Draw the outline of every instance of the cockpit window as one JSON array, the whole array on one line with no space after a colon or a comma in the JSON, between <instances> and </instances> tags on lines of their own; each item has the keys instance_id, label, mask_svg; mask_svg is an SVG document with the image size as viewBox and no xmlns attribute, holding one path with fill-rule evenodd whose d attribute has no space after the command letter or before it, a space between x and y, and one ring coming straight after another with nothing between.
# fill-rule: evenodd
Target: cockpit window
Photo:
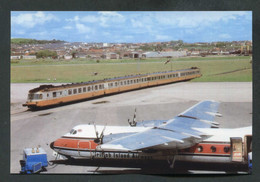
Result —
<instances>
[{"instance_id":1,"label":"cockpit window","mask_svg":"<svg viewBox=\"0 0 260 182\"><path fill-rule=\"evenodd\" d=\"M77 131L73 129L70 131L70 135L71 134L75 135L77 132Z\"/></svg>"}]
</instances>

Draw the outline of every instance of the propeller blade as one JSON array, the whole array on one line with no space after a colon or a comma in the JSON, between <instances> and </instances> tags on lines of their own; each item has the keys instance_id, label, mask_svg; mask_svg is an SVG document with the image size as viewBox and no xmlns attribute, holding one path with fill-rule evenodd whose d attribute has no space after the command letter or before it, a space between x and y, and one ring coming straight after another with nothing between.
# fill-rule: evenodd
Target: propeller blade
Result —
<instances>
[{"instance_id":1,"label":"propeller blade","mask_svg":"<svg viewBox=\"0 0 260 182\"><path fill-rule=\"evenodd\" d=\"M101 140L103 138L105 129L107 124L106 123L100 135Z\"/></svg>"},{"instance_id":2,"label":"propeller blade","mask_svg":"<svg viewBox=\"0 0 260 182\"><path fill-rule=\"evenodd\" d=\"M133 121L132 125L135 126L136 126L136 107L135 109L134 116L133 117Z\"/></svg>"},{"instance_id":3,"label":"propeller blade","mask_svg":"<svg viewBox=\"0 0 260 182\"><path fill-rule=\"evenodd\" d=\"M98 138L98 130L97 132L95 121L94 123L94 127L96 135L97 140Z\"/></svg>"}]
</instances>

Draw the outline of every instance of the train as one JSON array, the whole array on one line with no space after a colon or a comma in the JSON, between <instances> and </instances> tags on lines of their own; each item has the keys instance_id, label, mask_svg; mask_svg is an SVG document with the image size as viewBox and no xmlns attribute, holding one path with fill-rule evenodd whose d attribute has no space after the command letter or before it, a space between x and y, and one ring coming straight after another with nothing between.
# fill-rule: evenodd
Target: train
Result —
<instances>
[{"instance_id":1,"label":"train","mask_svg":"<svg viewBox=\"0 0 260 182\"><path fill-rule=\"evenodd\" d=\"M91 81L86 82L66 84L56 85L40 85L39 87L29 90L28 97L26 103L22 105L31 109L42 108L51 106L60 105L73 102L92 98L102 96L124 92L139 89L171 83L193 79L201 76L200 68L195 67L191 67L191 68L179 70L175 70L143 74L131 75L121 77L117 77L108 79Z\"/></svg>"}]
</instances>

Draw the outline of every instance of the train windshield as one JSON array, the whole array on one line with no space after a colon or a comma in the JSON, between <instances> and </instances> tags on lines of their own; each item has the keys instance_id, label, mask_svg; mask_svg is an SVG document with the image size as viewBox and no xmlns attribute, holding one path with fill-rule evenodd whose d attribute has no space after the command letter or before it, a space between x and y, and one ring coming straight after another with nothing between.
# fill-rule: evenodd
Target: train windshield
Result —
<instances>
[{"instance_id":1,"label":"train windshield","mask_svg":"<svg viewBox=\"0 0 260 182\"><path fill-rule=\"evenodd\" d=\"M42 99L42 94L28 94L28 100L34 100L32 99L37 100Z\"/></svg>"}]
</instances>

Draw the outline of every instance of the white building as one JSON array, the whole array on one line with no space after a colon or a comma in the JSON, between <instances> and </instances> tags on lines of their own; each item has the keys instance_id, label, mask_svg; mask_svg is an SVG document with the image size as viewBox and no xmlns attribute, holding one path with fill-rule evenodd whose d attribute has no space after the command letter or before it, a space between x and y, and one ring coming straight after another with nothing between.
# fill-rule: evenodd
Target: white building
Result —
<instances>
[{"instance_id":1,"label":"white building","mask_svg":"<svg viewBox=\"0 0 260 182\"><path fill-rule=\"evenodd\" d=\"M25 59L36 59L36 55L23 55L22 58Z\"/></svg>"}]
</instances>

